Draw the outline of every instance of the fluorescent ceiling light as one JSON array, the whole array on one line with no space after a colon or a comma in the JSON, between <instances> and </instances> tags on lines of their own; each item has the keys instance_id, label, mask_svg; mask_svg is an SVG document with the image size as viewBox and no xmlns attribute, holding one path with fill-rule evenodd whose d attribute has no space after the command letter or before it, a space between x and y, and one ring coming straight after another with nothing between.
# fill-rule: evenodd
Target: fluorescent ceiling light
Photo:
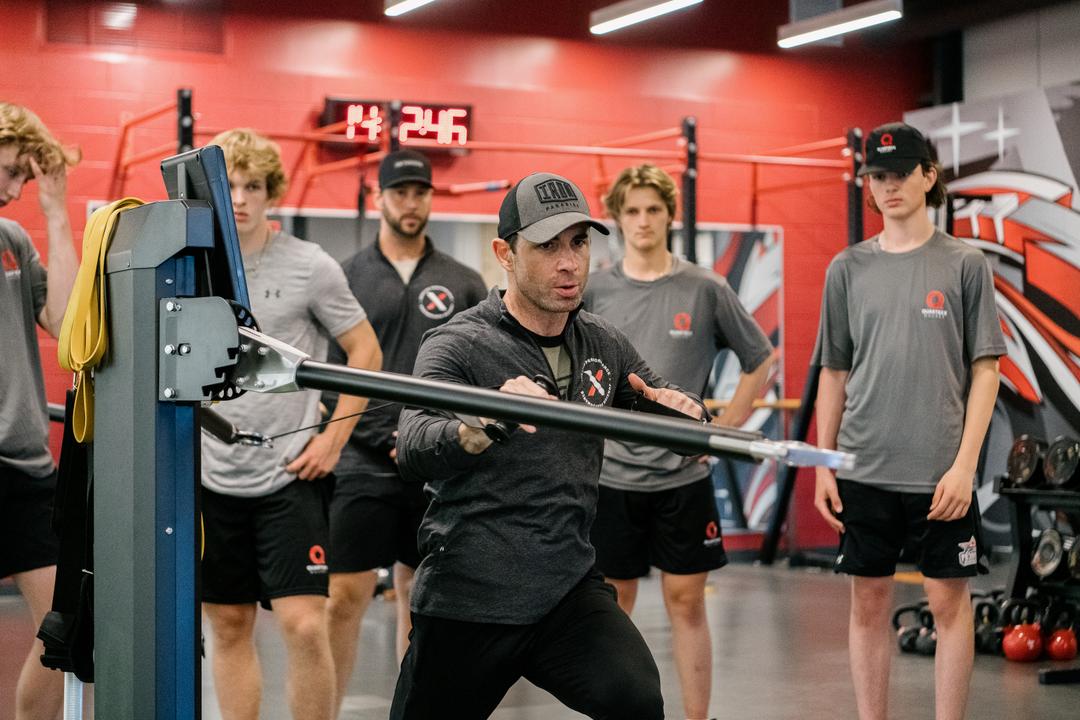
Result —
<instances>
[{"instance_id":1,"label":"fluorescent ceiling light","mask_svg":"<svg viewBox=\"0 0 1080 720\"><path fill-rule=\"evenodd\" d=\"M782 48L791 48L902 18L902 0L872 0L838 10L784 25L778 28L778 45Z\"/></svg>"},{"instance_id":2,"label":"fluorescent ceiling light","mask_svg":"<svg viewBox=\"0 0 1080 720\"><path fill-rule=\"evenodd\" d=\"M137 13L137 7L131 3L109 3L102 9L101 22L105 27L114 30L126 30L131 29L134 24Z\"/></svg>"},{"instance_id":3,"label":"fluorescent ceiling light","mask_svg":"<svg viewBox=\"0 0 1080 720\"><path fill-rule=\"evenodd\" d=\"M604 34L700 3L703 0L626 0L599 9L590 13L590 33L597 35Z\"/></svg>"},{"instance_id":4,"label":"fluorescent ceiling light","mask_svg":"<svg viewBox=\"0 0 1080 720\"><path fill-rule=\"evenodd\" d=\"M399 16L435 1L433 0L384 0L384 14L393 17Z\"/></svg>"}]
</instances>

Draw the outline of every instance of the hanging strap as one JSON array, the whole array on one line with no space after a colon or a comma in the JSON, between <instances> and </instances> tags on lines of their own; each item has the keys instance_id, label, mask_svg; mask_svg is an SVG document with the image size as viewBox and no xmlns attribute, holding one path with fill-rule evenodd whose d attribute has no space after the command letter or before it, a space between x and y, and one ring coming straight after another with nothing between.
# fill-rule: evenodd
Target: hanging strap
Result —
<instances>
[{"instance_id":1,"label":"hanging strap","mask_svg":"<svg viewBox=\"0 0 1080 720\"><path fill-rule=\"evenodd\" d=\"M75 373L75 396L72 430L77 442L90 442L93 437L93 423L94 401L92 377L89 372L100 362L106 351L108 330L105 285L106 256L121 212L144 204L140 199L128 197L98 209L92 215L84 231L81 262L67 306L58 340L58 360L62 367Z\"/></svg>"}]
</instances>

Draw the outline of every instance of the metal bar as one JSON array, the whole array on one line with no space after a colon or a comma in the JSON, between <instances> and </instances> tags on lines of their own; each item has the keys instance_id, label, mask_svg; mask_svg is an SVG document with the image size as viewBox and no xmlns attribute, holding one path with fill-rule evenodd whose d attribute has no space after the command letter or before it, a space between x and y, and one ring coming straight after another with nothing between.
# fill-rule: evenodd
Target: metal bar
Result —
<instances>
[{"instance_id":1,"label":"metal bar","mask_svg":"<svg viewBox=\"0 0 1080 720\"><path fill-rule=\"evenodd\" d=\"M578 145L549 145L508 142L470 141L463 147L467 150L576 155L620 157L627 158L683 160L685 154L678 150L658 150ZM456 147L451 145L441 144L434 140L410 139L407 145L411 148L419 148L446 149Z\"/></svg>"},{"instance_id":2,"label":"metal bar","mask_svg":"<svg viewBox=\"0 0 1080 720\"><path fill-rule=\"evenodd\" d=\"M839 181L848 182L848 173L836 176L828 175L809 180L758 187L758 195L762 194L776 192L790 191L823 185Z\"/></svg>"},{"instance_id":3,"label":"metal bar","mask_svg":"<svg viewBox=\"0 0 1080 720\"><path fill-rule=\"evenodd\" d=\"M177 131L178 135L177 148L177 153L183 153L194 149L194 115L192 109L192 90L188 88L180 88L177 92Z\"/></svg>"},{"instance_id":4,"label":"metal bar","mask_svg":"<svg viewBox=\"0 0 1080 720\"><path fill-rule=\"evenodd\" d=\"M697 182L699 153L696 137L696 117L688 116L683 118L681 130L684 140L683 147L686 169L681 178L682 184L682 202L683 218L682 235L684 239L684 253L688 262L696 263L696 241L697 237L696 218Z\"/></svg>"},{"instance_id":5,"label":"metal bar","mask_svg":"<svg viewBox=\"0 0 1080 720\"><path fill-rule=\"evenodd\" d=\"M847 141L851 157L846 163L846 170L851 173L847 183L848 245L854 245L862 241L864 232L863 220L862 180L857 173L861 166L863 158L862 149L862 131L858 128L853 128L847 132Z\"/></svg>"},{"instance_id":6,"label":"metal bar","mask_svg":"<svg viewBox=\"0 0 1080 720\"><path fill-rule=\"evenodd\" d=\"M394 373L370 371L302 359L295 368L294 383L299 388L336 391L366 397L399 402L408 405L475 415L505 421L555 427L625 441L660 446L688 454L730 455L742 459L771 459L802 464L810 461L802 452L812 454L815 463L851 465L853 456L765 440L759 434L627 410L587 407L582 404L562 402L503 393L493 390L433 381ZM250 331L243 331L243 335L249 339L257 336ZM259 382L257 369L255 377L246 380ZM287 390L289 386L281 383L280 389Z\"/></svg>"},{"instance_id":7,"label":"metal bar","mask_svg":"<svg viewBox=\"0 0 1080 720\"><path fill-rule=\"evenodd\" d=\"M372 144L366 138L358 136L350 138L342 134L328 134L316 131L298 132L270 132L259 131L263 136L276 140L286 140L304 142L327 142L362 145L366 147ZM196 134L200 136L211 136L219 134L222 130L217 128L197 129Z\"/></svg>"},{"instance_id":8,"label":"metal bar","mask_svg":"<svg viewBox=\"0 0 1080 720\"><path fill-rule=\"evenodd\" d=\"M175 150L177 143L173 141L168 142L148 150L129 156L123 162L122 169L126 174L126 170L131 166L147 160L158 158L162 158L176 154Z\"/></svg>"},{"instance_id":9,"label":"metal bar","mask_svg":"<svg viewBox=\"0 0 1080 720\"><path fill-rule=\"evenodd\" d=\"M758 201L759 185L759 165L755 163L751 167L751 204L750 223L752 228L756 229L758 224L758 209L759 205Z\"/></svg>"},{"instance_id":10,"label":"metal bar","mask_svg":"<svg viewBox=\"0 0 1080 720\"><path fill-rule=\"evenodd\" d=\"M771 565L775 560L780 539L790 506L795 484L797 468L785 467L778 474L779 485L775 511L772 516L759 552L759 561L765 565ZM810 364L801 402L802 409L795 418L793 432L791 437L797 441L805 440L814 411L814 402L817 392L820 366Z\"/></svg>"},{"instance_id":11,"label":"metal bar","mask_svg":"<svg viewBox=\"0 0 1080 720\"><path fill-rule=\"evenodd\" d=\"M784 147L766 151L762 154L773 155L794 155L811 152L840 147L846 147L848 143L845 137L840 136L834 138Z\"/></svg>"},{"instance_id":12,"label":"metal bar","mask_svg":"<svg viewBox=\"0 0 1080 720\"><path fill-rule=\"evenodd\" d=\"M704 161L734 163L744 163L783 166L850 169L850 162L842 159L835 160L823 159L730 153L699 153L698 158Z\"/></svg>"},{"instance_id":13,"label":"metal bar","mask_svg":"<svg viewBox=\"0 0 1080 720\"><path fill-rule=\"evenodd\" d=\"M109 196L114 198L121 197L126 171L126 167L124 163L124 154L128 139L130 129L135 125L168 113L176 108L176 102L172 101L166 104L156 107L130 118L120 123L120 135L113 165L113 172L110 184Z\"/></svg>"},{"instance_id":14,"label":"metal bar","mask_svg":"<svg viewBox=\"0 0 1080 720\"><path fill-rule=\"evenodd\" d=\"M622 147L644 143L653 142L664 139L675 138L681 137L683 133L681 126L640 134L603 142L598 144L605 147Z\"/></svg>"},{"instance_id":15,"label":"metal bar","mask_svg":"<svg viewBox=\"0 0 1080 720\"><path fill-rule=\"evenodd\" d=\"M728 492L734 516L735 526L740 529L748 529L748 522L745 514L744 503L745 501L739 483L735 465L733 460L729 458L725 458L721 460L724 468L724 473Z\"/></svg>"},{"instance_id":16,"label":"metal bar","mask_svg":"<svg viewBox=\"0 0 1080 720\"><path fill-rule=\"evenodd\" d=\"M752 405L753 409L759 409L763 408L785 410L798 410L801 406L801 400L797 398L782 398L777 400L771 400L757 399L753 400ZM730 400L705 399L706 408L711 411L715 409L726 409L730 404Z\"/></svg>"}]
</instances>

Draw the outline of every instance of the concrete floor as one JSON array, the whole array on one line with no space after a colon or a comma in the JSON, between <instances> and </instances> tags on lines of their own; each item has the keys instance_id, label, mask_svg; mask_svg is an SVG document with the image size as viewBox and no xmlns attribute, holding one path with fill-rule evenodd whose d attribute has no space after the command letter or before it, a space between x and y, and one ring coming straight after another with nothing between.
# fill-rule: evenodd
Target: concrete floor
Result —
<instances>
[{"instance_id":1,"label":"concrete floor","mask_svg":"<svg viewBox=\"0 0 1080 720\"><path fill-rule=\"evenodd\" d=\"M707 601L714 642L714 688L710 714L718 718L748 718L756 720L856 718L846 652L847 579L825 572L779 566L770 568L734 564L712 575ZM977 656L968 717L983 720L1009 719L1076 720L1080 717L1080 686L1039 686L1036 669L1047 664L1019 665L995 657ZM377 599L371 606L363 626L360 655L342 714L342 720L373 720L386 718L397 672L393 660L393 605ZM634 618L653 651L660 669L669 718L681 718L681 700L672 658L668 626L656 579L644 580ZM892 670L891 717L897 719L933 718L933 664L930 658L896 654ZM21 600L16 596L0 597L0 720L12 719L12 696L16 674L31 633ZM259 614L257 634L264 675L263 719L288 720L283 681L284 649L270 613ZM513 688L493 717L497 720L557 720L583 717L558 705L550 695L522 681ZM209 671L204 672L204 719L220 719ZM916 599L923 594L918 585L898 584L897 602ZM990 580L977 583L980 588L1003 583L997 572Z\"/></svg>"}]
</instances>

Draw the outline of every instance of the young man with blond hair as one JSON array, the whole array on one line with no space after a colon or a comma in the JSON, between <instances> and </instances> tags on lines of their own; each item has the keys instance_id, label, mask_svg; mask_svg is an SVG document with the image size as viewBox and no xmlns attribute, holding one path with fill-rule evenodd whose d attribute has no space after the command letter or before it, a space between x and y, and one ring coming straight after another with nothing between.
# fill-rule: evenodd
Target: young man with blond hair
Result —
<instances>
[{"instance_id":1,"label":"young man with blond hair","mask_svg":"<svg viewBox=\"0 0 1080 720\"><path fill-rule=\"evenodd\" d=\"M675 214L677 191L673 179L658 167L646 164L622 171L604 200L609 216L615 221L626 250L622 262L591 277L584 300L586 309L610 321L628 337L648 365L672 383L703 396L718 351L730 347L744 370L728 408L714 422L735 427L750 413L752 402L768 378L774 350L762 330L740 303L737 295L722 277L674 256L668 249L668 237ZM620 606L629 614L634 607L639 581L653 567L660 568L663 597L671 623L675 664L680 680L685 716L693 720L706 719L711 691L712 649L705 608L705 588L708 572L727 564L709 466L698 459L683 457L665 449L607 440L600 480L600 496L591 538L597 552L597 567L617 590Z\"/></svg>"},{"instance_id":2,"label":"young man with blond hair","mask_svg":"<svg viewBox=\"0 0 1080 720\"><path fill-rule=\"evenodd\" d=\"M202 445L202 505L206 536L202 574L203 608L211 625L213 678L224 720L257 720L261 696L261 675L253 638L258 603L273 610L284 637L287 654L287 698L293 717L317 720L332 719L335 683L326 618L328 536L325 479L333 470L347 440L366 399L342 396L331 419L321 432L310 429L283 437L273 448L227 445L205 434ZM228 171L232 203L253 313L263 331L321 360L327 358L328 338L334 337L346 353L349 366L378 370L382 355L366 314L350 291L340 265L316 245L271 228L267 214L272 204L284 197L287 185L277 145L249 129L225 131L210 142L222 146ZM314 425L321 419L317 391L267 395L250 393L219 406L218 411L237 426L272 437Z\"/></svg>"},{"instance_id":3,"label":"young man with blond hair","mask_svg":"<svg viewBox=\"0 0 1080 720\"><path fill-rule=\"evenodd\" d=\"M0 309L0 402L0 578L11 577L27 602L36 629L51 606L59 542L50 525L55 487L55 468L49 448L49 425L36 326L57 337L78 266L66 205L67 169L79 161L79 152L63 147L33 111L12 103L0 102L0 208L18 200L26 184L36 180L38 202L46 223L47 270L27 232L17 223L0 217ZM23 665L15 691L15 720L53 720L62 705L63 675L41 665L42 644L36 639Z\"/></svg>"},{"instance_id":4,"label":"young man with blond hair","mask_svg":"<svg viewBox=\"0 0 1080 720\"><path fill-rule=\"evenodd\" d=\"M948 200L931 145L916 128L895 122L872 130L866 141L866 164L858 173L869 179L868 205L883 217L883 232L843 251L828 266L814 363L821 366L816 408L818 446L857 454L855 470L838 472L817 468L815 506L828 524L842 535L835 570L852 576L849 649L859 720L884 720L887 716L888 680L894 640L889 626L897 561L904 546L912 547L935 620L938 637L935 665L935 715L938 720L960 720L964 717L973 663L973 621L968 578L986 570L981 561L980 519L973 485L978 459L995 402L999 382L998 358L1007 352L997 317L991 272L983 253L936 229L926 211Z\"/></svg>"}]
</instances>

